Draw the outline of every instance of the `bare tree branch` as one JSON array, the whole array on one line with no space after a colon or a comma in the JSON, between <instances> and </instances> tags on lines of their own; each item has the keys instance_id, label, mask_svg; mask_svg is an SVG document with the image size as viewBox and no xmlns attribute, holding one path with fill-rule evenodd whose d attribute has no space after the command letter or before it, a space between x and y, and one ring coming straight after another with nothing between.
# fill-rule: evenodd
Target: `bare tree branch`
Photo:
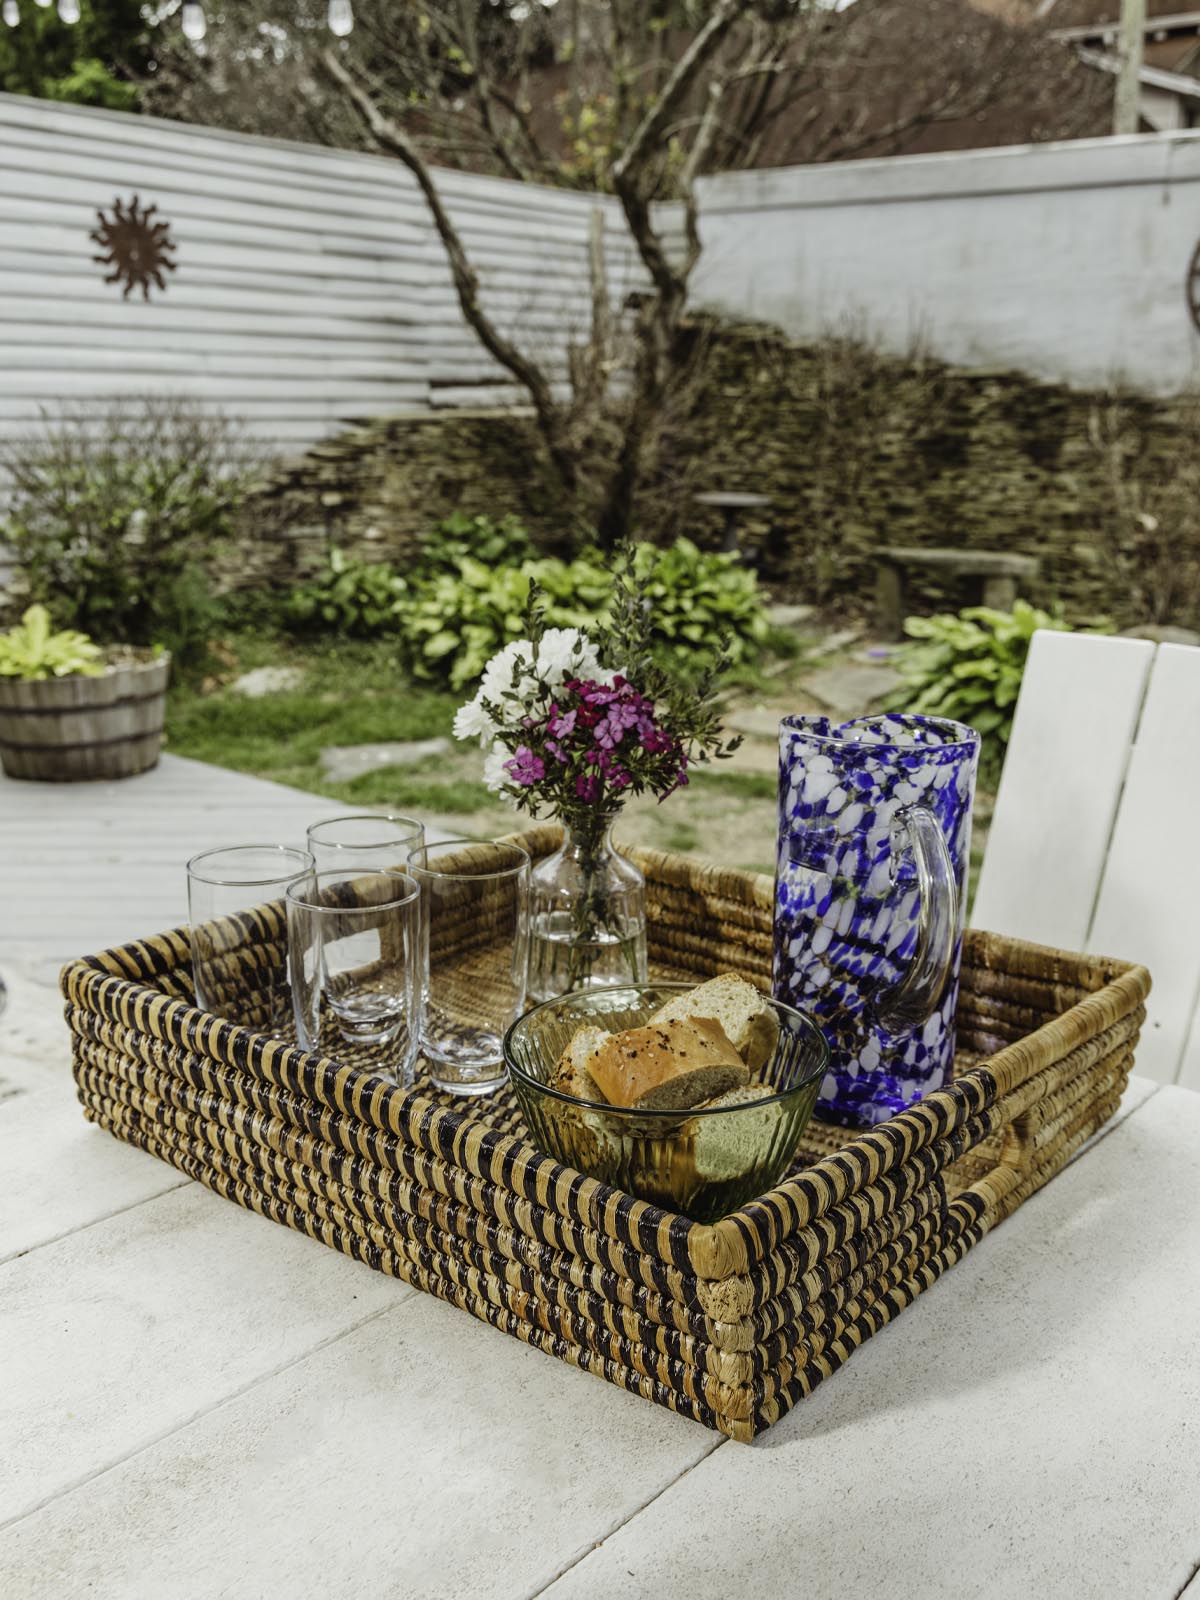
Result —
<instances>
[{"instance_id":1,"label":"bare tree branch","mask_svg":"<svg viewBox=\"0 0 1200 1600\"><path fill-rule=\"evenodd\" d=\"M395 155L412 174L422 192L445 252L462 314L486 349L528 391L548 453L565 487L574 489L577 476L575 459L562 446L559 427L560 417L545 373L499 331L481 305L478 280L459 235L443 203L428 166L403 130L380 111L373 99L329 49L321 57L325 69L349 97L377 145Z\"/></svg>"},{"instance_id":2,"label":"bare tree branch","mask_svg":"<svg viewBox=\"0 0 1200 1600\"><path fill-rule=\"evenodd\" d=\"M719 49L734 22L748 9L749 0L720 0L707 22L695 35L612 169L612 181L623 207L632 234L643 261L662 298L679 311L687 281L671 266L661 239L650 220L650 197L644 183L645 170L665 127L704 68Z\"/></svg>"}]
</instances>

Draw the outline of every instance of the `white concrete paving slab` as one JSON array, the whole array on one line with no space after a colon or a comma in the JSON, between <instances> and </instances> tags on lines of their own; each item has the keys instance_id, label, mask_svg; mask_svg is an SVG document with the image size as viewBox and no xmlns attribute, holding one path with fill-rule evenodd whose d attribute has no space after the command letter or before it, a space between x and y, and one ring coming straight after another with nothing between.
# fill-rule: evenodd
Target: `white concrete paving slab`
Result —
<instances>
[{"instance_id":1,"label":"white concrete paving slab","mask_svg":"<svg viewBox=\"0 0 1200 1600\"><path fill-rule=\"evenodd\" d=\"M364 1595L495 1600L532 1594L718 1445L707 1431L521 1345L454 1309L420 1294L0 1533L0 1593L36 1600L102 1596L141 1600Z\"/></svg>"},{"instance_id":2,"label":"white concrete paving slab","mask_svg":"<svg viewBox=\"0 0 1200 1600\"><path fill-rule=\"evenodd\" d=\"M0 1011L0 1108L11 1099L54 1081L70 1063L69 1038L56 985L56 971L34 977L34 964L26 953L5 947L0 953L0 971L7 993L7 1002Z\"/></svg>"},{"instance_id":3,"label":"white concrete paving slab","mask_svg":"<svg viewBox=\"0 0 1200 1600\"><path fill-rule=\"evenodd\" d=\"M1193 1266L1200 1225L1200 1096L1166 1087L1012 1218L753 1448L721 1448L545 1591L549 1600L650 1593L658 1600L703 1600L746 1593L926 1600L1128 1597L1132 1600L1175 1600L1200 1561L1200 1458L1195 1437L1200 1408L1200 1281Z\"/></svg>"},{"instance_id":4,"label":"white concrete paving slab","mask_svg":"<svg viewBox=\"0 0 1200 1600\"><path fill-rule=\"evenodd\" d=\"M152 1199L0 1266L0 1350L4 1351L0 1410L0 1524L115 1463L415 1291L288 1229L265 1221L192 1183Z\"/></svg>"},{"instance_id":5,"label":"white concrete paving slab","mask_svg":"<svg viewBox=\"0 0 1200 1600\"><path fill-rule=\"evenodd\" d=\"M173 1168L86 1122L66 1066L56 1083L14 1099L0 1116L0 1263L190 1182Z\"/></svg>"}]
</instances>

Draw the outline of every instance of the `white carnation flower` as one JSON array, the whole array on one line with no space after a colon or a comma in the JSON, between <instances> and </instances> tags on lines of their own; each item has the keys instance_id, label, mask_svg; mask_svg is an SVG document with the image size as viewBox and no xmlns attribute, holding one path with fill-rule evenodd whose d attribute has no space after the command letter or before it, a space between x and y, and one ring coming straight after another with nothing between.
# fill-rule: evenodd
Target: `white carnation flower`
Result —
<instances>
[{"instance_id":1,"label":"white carnation flower","mask_svg":"<svg viewBox=\"0 0 1200 1600\"><path fill-rule=\"evenodd\" d=\"M483 770L483 782L491 793L502 794L511 781L510 775L504 770L505 763L511 758L510 753L498 740L485 758ZM511 796L505 794L505 798L511 800Z\"/></svg>"},{"instance_id":2,"label":"white carnation flower","mask_svg":"<svg viewBox=\"0 0 1200 1600\"><path fill-rule=\"evenodd\" d=\"M585 634L574 628L553 628L546 631L540 644L536 663L539 676L552 688L559 688L567 678L588 679L594 677L599 665L595 648Z\"/></svg>"},{"instance_id":3,"label":"white carnation flower","mask_svg":"<svg viewBox=\"0 0 1200 1600\"><path fill-rule=\"evenodd\" d=\"M461 706L455 715L453 730L455 737L461 740L479 738L481 745L485 747L494 738L496 726L477 698Z\"/></svg>"},{"instance_id":4,"label":"white carnation flower","mask_svg":"<svg viewBox=\"0 0 1200 1600\"><path fill-rule=\"evenodd\" d=\"M518 665L528 667L532 664L532 648L528 640L517 640L511 642L491 658L484 670L479 695L480 699L495 704L514 692L514 667ZM518 695L526 694L530 685L529 674L525 672L517 675L515 691Z\"/></svg>"}]
</instances>

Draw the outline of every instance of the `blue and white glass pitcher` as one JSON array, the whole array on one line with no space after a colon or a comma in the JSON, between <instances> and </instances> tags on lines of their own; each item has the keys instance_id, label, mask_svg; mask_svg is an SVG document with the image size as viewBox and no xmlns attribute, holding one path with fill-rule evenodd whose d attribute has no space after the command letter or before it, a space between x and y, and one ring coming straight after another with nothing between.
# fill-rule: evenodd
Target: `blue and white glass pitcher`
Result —
<instances>
[{"instance_id":1,"label":"blue and white glass pitcher","mask_svg":"<svg viewBox=\"0 0 1200 1600\"><path fill-rule=\"evenodd\" d=\"M886 713L837 724L818 716L788 716L780 725L779 833L774 930L774 991L777 998L810 1011L822 1026L833 1052L817 1113L827 1120L851 1126L874 1125L946 1084L951 1075L978 735L961 724L934 718Z\"/></svg>"}]
</instances>

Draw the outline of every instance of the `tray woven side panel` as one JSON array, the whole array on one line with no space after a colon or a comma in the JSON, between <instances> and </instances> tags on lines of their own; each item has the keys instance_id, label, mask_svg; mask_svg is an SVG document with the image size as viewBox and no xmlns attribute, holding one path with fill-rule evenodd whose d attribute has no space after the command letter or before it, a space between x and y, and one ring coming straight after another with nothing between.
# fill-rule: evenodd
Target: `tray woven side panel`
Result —
<instances>
[{"instance_id":1,"label":"tray woven side panel","mask_svg":"<svg viewBox=\"0 0 1200 1600\"><path fill-rule=\"evenodd\" d=\"M960 1014L960 1076L954 1086L858 1139L815 1122L792 1172L774 1192L712 1227L690 1223L563 1168L527 1144L514 1101L506 1093L466 1112L422 1083L407 1093L370 1074L193 1009L188 933L178 931L71 964L62 974L77 1082L86 1116L230 1199L427 1290L536 1347L740 1439L769 1426L1064 1165L1119 1103L1149 986L1144 970L969 933ZM650 955L657 975L699 978L732 968L761 983L770 976L771 881L656 852L637 852L648 882ZM284 947L279 906L244 917L237 1016L260 1018L262 988ZM555 848L557 831L543 828L521 837L536 855Z\"/></svg>"}]
</instances>

